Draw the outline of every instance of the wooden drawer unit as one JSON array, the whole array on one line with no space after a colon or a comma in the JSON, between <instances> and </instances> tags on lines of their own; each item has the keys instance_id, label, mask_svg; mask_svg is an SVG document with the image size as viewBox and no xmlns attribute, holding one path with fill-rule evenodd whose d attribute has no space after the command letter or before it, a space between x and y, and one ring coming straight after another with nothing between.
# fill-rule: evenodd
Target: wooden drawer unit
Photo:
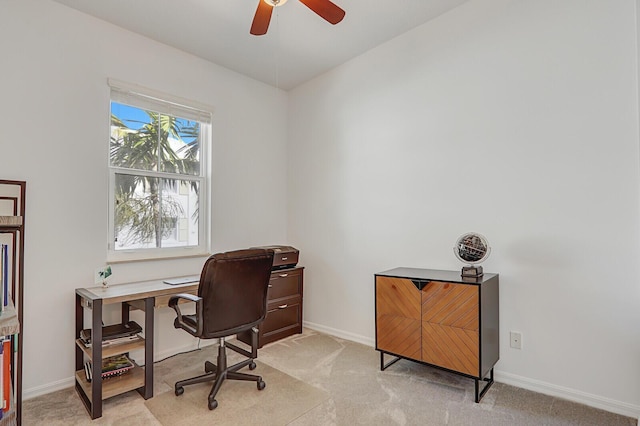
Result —
<instances>
[{"instance_id":1,"label":"wooden drawer unit","mask_svg":"<svg viewBox=\"0 0 640 426\"><path fill-rule=\"evenodd\" d=\"M259 325L258 342L259 348L266 344L294 334L302 332L303 275L303 266L294 268L272 271L269 286L267 306L267 314L264 322ZM237 335L240 341L250 344L250 334L246 332Z\"/></svg>"},{"instance_id":2,"label":"wooden drawer unit","mask_svg":"<svg viewBox=\"0 0 640 426\"><path fill-rule=\"evenodd\" d=\"M499 357L498 274L486 274L482 277L463 280L458 271L441 271L405 268L398 268L375 275L376 314L376 348L381 354L381 369L383 370L401 358L417 361L476 379L476 403L493 383L493 368ZM394 355L395 359L388 363L384 363L384 354ZM487 382L483 390L479 393L479 381Z\"/></svg>"}]
</instances>

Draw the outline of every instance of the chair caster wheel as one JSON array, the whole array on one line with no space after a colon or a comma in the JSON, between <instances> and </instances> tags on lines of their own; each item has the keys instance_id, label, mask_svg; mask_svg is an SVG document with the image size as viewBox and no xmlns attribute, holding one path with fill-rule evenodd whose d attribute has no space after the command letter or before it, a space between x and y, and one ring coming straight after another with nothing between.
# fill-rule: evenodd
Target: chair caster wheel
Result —
<instances>
[{"instance_id":1,"label":"chair caster wheel","mask_svg":"<svg viewBox=\"0 0 640 426\"><path fill-rule=\"evenodd\" d=\"M253 370L257 367L255 362L252 361L249 365L249 369L252 370Z\"/></svg>"},{"instance_id":2,"label":"chair caster wheel","mask_svg":"<svg viewBox=\"0 0 640 426\"><path fill-rule=\"evenodd\" d=\"M259 380L257 383L257 389L260 390L261 390L265 389L266 385L266 384L263 380Z\"/></svg>"},{"instance_id":3,"label":"chair caster wheel","mask_svg":"<svg viewBox=\"0 0 640 426\"><path fill-rule=\"evenodd\" d=\"M181 386L175 388L175 395L178 396L182 395L184 392L184 388Z\"/></svg>"},{"instance_id":4,"label":"chair caster wheel","mask_svg":"<svg viewBox=\"0 0 640 426\"><path fill-rule=\"evenodd\" d=\"M209 410L213 410L218 407L218 402L214 399L208 401L208 406Z\"/></svg>"}]
</instances>

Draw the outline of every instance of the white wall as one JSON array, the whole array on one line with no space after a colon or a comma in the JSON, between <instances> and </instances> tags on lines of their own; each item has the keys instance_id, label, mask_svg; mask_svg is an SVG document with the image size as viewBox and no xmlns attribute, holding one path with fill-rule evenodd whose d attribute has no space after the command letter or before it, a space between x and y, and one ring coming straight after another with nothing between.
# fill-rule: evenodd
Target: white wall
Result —
<instances>
[{"instance_id":1,"label":"white wall","mask_svg":"<svg viewBox=\"0 0 640 426\"><path fill-rule=\"evenodd\" d=\"M462 267L451 250L457 237L467 231L485 233L494 249L484 268L500 274L501 359L497 365L498 380L577 400L629 415L640 415L640 320L639 170L635 1L601 1L571 0L474 0L365 54L290 92L288 149L289 157L289 242L301 250L301 263L305 265L305 320L308 325L374 344L374 273L398 266L450 269ZM509 348L509 330L523 333L523 350Z\"/></svg>"},{"instance_id":2,"label":"white wall","mask_svg":"<svg viewBox=\"0 0 640 426\"><path fill-rule=\"evenodd\" d=\"M286 194L272 189L285 187L286 94L223 68L141 37L47 0L0 0L0 178L27 180L24 330L24 380L25 398L72 383L74 364L74 288L93 286L93 270L105 263L107 226L107 173L109 102L108 78L114 78L212 105L215 109L213 121L213 250L217 251L257 245L284 243L286 234ZM158 262L141 262L113 265L112 283L168 276L199 273L204 258ZM156 312L156 356L160 357L194 343L189 336L172 328L173 312L166 308ZM112 311L114 323L119 317Z\"/></svg>"},{"instance_id":3,"label":"white wall","mask_svg":"<svg viewBox=\"0 0 640 426\"><path fill-rule=\"evenodd\" d=\"M372 344L374 337L373 273L397 266L455 269L460 267L451 250L457 236L472 229L488 236L494 250L484 268L501 275L501 359L497 367L499 380L569 397L626 414L640 414L640 345L639 196L636 16L634 1L475 0L344 65L290 93L288 119L284 119L288 95L240 75L45 0L0 0L0 178L27 180L24 385L26 397L71 384L73 356L73 315L74 288L92 285L93 270L104 262L106 251L108 76L214 105L214 251L259 244L286 242L300 248L305 272L305 321L310 325ZM113 283L198 272L204 259L114 264ZM157 311L157 356L192 343L180 332L171 330L171 311ZM508 347L508 330L522 331L525 345L519 352ZM289 183L289 198L270 189Z\"/></svg>"}]
</instances>

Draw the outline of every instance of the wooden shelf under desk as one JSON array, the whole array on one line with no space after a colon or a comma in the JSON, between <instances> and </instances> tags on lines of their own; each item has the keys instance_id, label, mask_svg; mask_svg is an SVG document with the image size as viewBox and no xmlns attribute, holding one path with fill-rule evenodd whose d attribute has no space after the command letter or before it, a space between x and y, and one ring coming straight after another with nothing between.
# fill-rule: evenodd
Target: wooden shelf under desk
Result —
<instances>
[{"instance_id":1,"label":"wooden shelf under desk","mask_svg":"<svg viewBox=\"0 0 640 426\"><path fill-rule=\"evenodd\" d=\"M119 376L109 377L102 380L102 398L103 400L123 393L129 391L137 389L145 385L144 368L136 365L135 367L126 373ZM92 383L86 380L85 370L78 370L75 375L77 383L81 386L83 390L90 400L92 397Z\"/></svg>"},{"instance_id":2,"label":"wooden shelf under desk","mask_svg":"<svg viewBox=\"0 0 640 426\"><path fill-rule=\"evenodd\" d=\"M125 353L135 350L144 350L145 339L138 336L137 339L124 343L117 344L107 345L102 346L102 357L103 359L108 357ZM91 347L86 347L81 339L76 339L76 343L88 358L91 359L92 358L91 351Z\"/></svg>"}]
</instances>

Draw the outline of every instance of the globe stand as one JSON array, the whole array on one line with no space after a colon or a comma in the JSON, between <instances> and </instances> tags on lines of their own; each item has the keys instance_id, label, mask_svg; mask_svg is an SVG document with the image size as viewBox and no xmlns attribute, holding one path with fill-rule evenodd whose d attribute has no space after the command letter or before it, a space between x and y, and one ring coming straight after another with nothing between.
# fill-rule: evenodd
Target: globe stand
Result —
<instances>
[{"instance_id":1,"label":"globe stand","mask_svg":"<svg viewBox=\"0 0 640 426\"><path fill-rule=\"evenodd\" d=\"M473 265L469 265L462 268L462 270L461 277L477 278L483 276L483 267L478 265L474 266Z\"/></svg>"}]
</instances>

